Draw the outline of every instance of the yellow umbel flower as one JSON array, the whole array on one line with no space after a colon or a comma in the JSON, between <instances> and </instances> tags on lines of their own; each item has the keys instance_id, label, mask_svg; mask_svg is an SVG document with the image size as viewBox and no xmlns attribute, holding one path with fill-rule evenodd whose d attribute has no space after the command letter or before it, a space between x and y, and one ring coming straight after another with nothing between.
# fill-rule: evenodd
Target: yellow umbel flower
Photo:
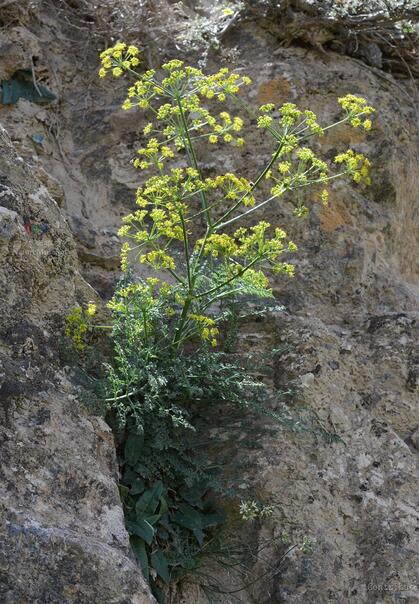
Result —
<instances>
[{"instance_id":1,"label":"yellow umbel flower","mask_svg":"<svg viewBox=\"0 0 419 604\"><path fill-rule=\"evenodd\" d=\"M93 317L96 313L97 311L97 307L95 303L91 302L87 304L86 313L89 317Z\"/></svg>"},{"instance_id":2,"label":"yellow umbel flower","mask_svg":"<svg viewBox=\"0 0 419 604\"><path fill-rule=\"evenodd\" d=\"M123 73L123 72L139 65L140 61L137 56L139 53L139 49L132 45L127 48L125 43L118 43L113 46L103 51L100 55L102 66L99 71L99 77L104 78L110 70L114 77L120 77Z\"/></svg>"}]
</instances>

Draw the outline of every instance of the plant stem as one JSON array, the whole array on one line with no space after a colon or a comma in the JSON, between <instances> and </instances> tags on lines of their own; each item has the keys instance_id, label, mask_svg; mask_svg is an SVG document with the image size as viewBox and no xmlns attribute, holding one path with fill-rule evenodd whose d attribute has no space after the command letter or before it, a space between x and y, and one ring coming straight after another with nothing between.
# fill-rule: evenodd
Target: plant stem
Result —
<instances>
[{"instance_id":1,"label":"plant stem","mask_svg":"<svg viewBox=\"0 0 419 604\"><path fill-rule=\"evenodd\" d=\"M193 168L196 169L202 181L202 177L198 162L192 142L190 137L189 130L186 118L184 112L181 99L177 93L175 98L179 108L182 128L182 138L186 148L188 156ZM200 191L199 196L201 199L202 206L205 212L207 223L210 226L212 222L205 193L204 191Z\"/></svg>"},{"instance_id":2,"label":"plant stem","mask_svg":"<svg viewBox=\"0 0 419 604\"><path fill-rule=\"evenodd\" d=\"M183 212L179 210L179 215L181 223L183 236L183 241L185 257L186 266L189 292L189 295L192 295L193 291L193 282L191 278L191 271L190 260L189 247L188 238Z\"/></svg>"},{"instance_id":3,"label":"plant stem","mask_svg":"<svg viewBox=\"0 0 419 604\"><path fill-rule=\"evenodd\" d=\"M225 219L239 207L242 203L245 198L253 192L270 169L280 154L284 144L282 140L273 154L270 160L265 167L251 187L249 191L242 196L237 203L232 206L219 220L215 222L214 226L214 230L218 230ZM285 132L284 136L285 138L286 134Z\"/></svg>"},{"instance_id":4,"label":"plant stem","mask_svg":"<svg viewBox=\"0 0 419 604\"><path fill-rule=\"evenodd\" d=\"M248 270L254 265L261 260L263 256L259 256L253 260L245 267L243 269L239 274L234 275L223 283L208 290L207 291L197 295L196 298L200 298L210 294L222 288L231 282L240 277Z\"/></svg>"},{"instance_id":5,"label":"plant stem","mask_svg":"<svg viewBox=\"0 0 419 604\"><path fill-rule=\"evenodd\" d=\"M175 346L175 350L178 350L179 346L180 346L181 340L182 331L187 319L187 314L190 306L192 302L192 298L188 296L184 304L181 315L178 327L176 329L175 335L173 341L173 345Z\"/></svg>"}]
</instances>

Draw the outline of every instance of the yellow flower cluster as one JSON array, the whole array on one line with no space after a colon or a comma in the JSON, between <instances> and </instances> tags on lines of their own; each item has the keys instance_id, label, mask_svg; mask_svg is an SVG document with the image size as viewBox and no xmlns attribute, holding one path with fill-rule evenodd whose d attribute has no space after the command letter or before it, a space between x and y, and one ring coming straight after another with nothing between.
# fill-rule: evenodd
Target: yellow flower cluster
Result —
<instances>
[{"instance_id":1,"label":"yellow flower cluster","mask_svg":"<svg viewBox=\"0 0 419 604\"><path fill-rule=\"evenodd\" d=\"M275 109L275 105L272 103L268 103L270 104L265 104L259 107L259 111L263 113L269 113L274 111Z\"/></svg>"},{"instance_id":2,"label":"yellow flower cluster","mask_svg":"<svg viewBox=\"0 0 419 604\"><path fill-rule=\"evenodd\" d=\"M234 235L240 243L239 254L249 260L253 260L259 257L264 258L273 263L285 250L284 241L287 235L282 229L278 228L275 229L273 238L267 238L266 234L271 225L265 221L261 221L249 229L241 228L236 231Z\"/></svg>"},{"instance_id":3,"label":"yellow flower cluster","mask_svg":"<svg viewBox=\"0 0 419 604\"><path fill-rule=\"evenodd\" d=\"M243 121L240 117L236 116L232 119L229 113L225 111L220 113L221 122L217 122L217 120L211 116L207 110L205 110L207 123L213 130L213 134L208 134L208 139L211 144L216 144L221 139L228 143L236 143L236 146L240 147L244 145L244 138L236 138L230 133L232 132L236 133L241 131L243 127Z\"/></svg>"},{"instance_id":4,"label":"yellow flower cluster","mask_svg":"<svg viewBox=\"0 0 419 604\"><path fill-rule=\"evenodd\" d=\"M356 153L352 150L349 150L344 153L338 154L333 161L337 164L344 164L346 168L346 172L351 176L356 183L363 183L367 185L371 185L371 179L369 175L370 163L368 159L361 153Z\"/></svg>"},{"instance_id":5,"label":"yellow flower cluster","mask_svg":"<svg viewBox=\"0 0 419 604\"><path fill-rule=\"evenodd\" d=\"M282 135L281 140L282 145L281 152L280 156L284 155L292 153L292 152L298 145L299 139L293 134Z\"/></svg>"},{"instance_id":6,"label":"yellow flower cluster","mask_svg":"<svg viewBox=\"0 0 419 604\"><path fill-rule=\"evenodd\" d=\"M86 311L87 316L92 317L96 314L97 310L97 307L95 303L91 302L90 302L87 304Z\"/></svg>"},{"instance_id":7,"label":"yellow flower cluster","mask_svg":"<svg viewBox=\"0 0 419 604\"><path fill-rule=\"evenodd\" d=\"M265 178L269 180L273 180L275 184L271 189L271 196L278 197L284 194L287 190L291 190L311 184L324 183L329 179L328 175L329 169L327 163L317 157L312 150L307 147L299 147L296 145L297 139L293 135L289 135L282 149L287 149L289 155L292 152L296 155L292 156L300 161L297 163L290 160L278 162L277 167L280 177L276 178L272 169L266 173ZM296 167L293 172L292 169L294 163ZM285 151L279 155L285 155Z\"/></svg>"},{"instance_id":8,"label":"yellow flower cluster","mask_svg":"<svg viewBox=\"0 0 419 604\"><path fill-rule=\"evenodd\" d=\"M176 268L175 261L173 257L168 254L163 250L153 250L149 252L140 256L140 262L144 264L148 265L157 270L164 269L175 270Z\"/></svg>"},{"instance_id":9,"label":"yellow flower cluster","mask_svg":"<svg viewBox=\"0 0 419 604\"><path fill-rule=\"evenodd\" d=\"M226 233L220 234L215 233L206 238L205 245L202 239L197 241L197 246L204 244L204 254L206 255L210 254L213 258L217 258L220 256L227 258L238 255L238 246L234 239Z\"/></svg>"},{"instance_id":10,"label":"yellow flower cluster","mask_svg":"<svg viewBox=\"0 0 419 604\"><path fill-rule=\"evenodd\" d=\"M156 138L151 138L148 142L146 147L137 151L138 155L140 155L142 159L137 158L133 161L133 165L137 168L146 169L153 166L161 170L163 169L164 159L174 158L174 153L170 147L159 143Z\"/></svg>"},{"instance_id":11,"label":"yellow flower cluster","mask_svg":"<svg viewBox=\"0 0 419 604\"><path fill-rule=\"evenodd\" d=\"M252 190L252 184L244 177L239 177L232 173L225 173L227 174L217 176L213 178L208 178L205 180L205 184L208 189L222 189L224 199L230 201L235 201L242 199L243 206L253 206L255 203L255 199L251 192Z\"/></svg>"},{"instance_id":12,"label":"yellow flower cluster","mask_svg":"<svg viewBox=\"0 0 419 604\"><path fill-rule=\"evenodd\" d=\"M227 17L230 16L234 15L234 13L233 9L227 7L222 10L222 14Z\"/></svg>"},{"instance_id":13,"label":"yellow flower cluster","mask_svg":"<svg viewBox=\"0 0 419 604\"><path fill-rule=\"evenodd\" d=\"M108 301L106 305L111 311L116 312L123 312L125 309L125 305L122 301L118 300L115 296Z\"/></svg>"},{"instance_id":14,"label":"yellow flower cluster","mask_svg":"<svg viewBox=\"0 0 419 604\"><path fill-rule=\"evenodd\" d=\"M323 189L320 194L320 201L321 201L323 206L327 206L329 201L329 192L327 189Z\"/></svg>"},{"instance_id":15,"label":"yellow flower cluster","mask_svg":"<svg viewBox=\"0 0 419 604\"><path fill-rule=\"evenodd\" d=\"M287 238L286 232L279 228L274 229L274 237L267 238L267 231L271 225L267 222L261 221L249 229L241 227L231 236L225 233L215 233L202 240L197 241L197 247L204 246L204 254L220 259L227 263L229 272L249 281L253 281L253 286L266 288L269 284L263 273L254 270L248 274L249 268L235 261L231 263L232 258L241 258L249 262L266 262L276 272L292 272L292 268L287 267L286 263L278 263L279 256L286 251L294 252L298 248L291 240L286 247L283 240Z\"/></svg>"},{"instance_id":16,"label":"yellow flower cluster","mask_svg":"<svg viewBox=\"0 0 419 604\"><path fill-rule=\"evenodd\" d=\"M154 78L155 74L155 70L148 70L140 76L138 80L134 84L134 85L128 88L128 95L126 100L123 105L127 110L137 104L141 108L145 109L149 107L151 99L157 94L162 92L161 87L158 86Z\"/></svg>"},{"instance_id":17,"label":"yellow flower cluster","mask_svg":"<svg viewBox=\"0 0 419 604\"><path fill-rule=\"evenodd\" d=\"M315 156L314 152L310 149L306 147L302 147L297 150L296 154L298 159L302 162L304 166L304 170L306 170L305 164L309 162L310 166L306 173L315 174L320 173L320 179L324 181L326 179L329 169L327 163Z\"/></svg>"},{"instance_id":18,"label":"yellow flower cluster","mask_svg":"<svg viewBox=\"0 0 419 604\"><path fill-rule=\"evenodd\" d=\"M223 102L229 96L237 94L242 86L250 83L250 78L236 74L231 74L226 67L215 74L206 77L200 69L187 66L183 68L183 62L179 60L172 60L161 67L169 74L161 80L157 79L155 70L149 70L142 74L134 85L128 89L128 97L124 103L123 107L128 109L136 105L145 109L149 107L154 97L167 98L169 102L159 106L156 116L158 120L167 120L171 117L180 116L179 100L181 103L183 111L190 112L199 108L199 99L198 94L209 99L214 97Z\"/></svg>"},{"instance_id":19,"label":"yellow flower cluster","mask_svg":"<svg viewBox=\"0 0 419 604\"><path fill-rule=\"evenodd\" d=\"M207 189L209 185L201 180L197 171L193 168L171 168L169 174L163 174L159 176L150 177L143 188L137 191L137 203L140 207L145 201L151 203L155 203L171 208L166 204L177 203L196 195L199 191Z\"/></svg>"},{"instance_id":20,"label":"yellow flower cluster","mask_svg":"<svg viewBox=\"0 0 419 604\"><path fill-rule=\"evenodd\" d=\"M240 277L242 281L256 289L266 291L266 295L270 294L272 290L271 290L268 278L262 270L247 269Z\"/></svg>"},{"instance_id":21,"label":"yellow flower cluster","mask_svg":"<svg viewBox=\"0 0 419 604\"><path fill-rule=\"evenodd\" d=\"M185 135L183 129L186 123L192 139L196 137L206 137L212 145L222 140L227 143L232 143L239 147L244 145L244 139L235 135L243 129L243 121L239 116L231 117L229 113L224 111L219 114L219 118L211 114L207 108L201 106L201 100L198 93L208 78L199 71L191 68L169 70L182 62L172 61L164 66L171 73L168 78L158 81L154 70L148 71L132 86L128 90L128 96L122 106L125 110L137 106L146 109L152 105L155 98L159 101L166 100L153 109L157 121L163 124L162 133L167 142L172 141L178 150L185 148ZM147 136L154 130L157 134L158 130L151 122L144 129L144 135ZM142 162L136 161L137 166Z\"/></svg>"},{"instance_id":22,"label":"yellow flower cluster","mask_svg":"<svg viewBox=\"0 0 419 604\"><path fill-rule=\"evenodd\" d=\"M291 163L288 161L284 161L286 162L279 162L277 168L280 174L287 174L289 173L291 168Z\"/></svg>"},{"instance_id":23,"label":"yellow flower cluster","mask_svg":"<svg viewBox=\"0 0 419 604\"><path fill-rule=\"evenodd\" d=\"M313 111L309 110L304 110L304 121L310 132L319 136L322 136L324 133L324 131L317 121L317 116Z\"/></svg>"},{"instance_id":24,"label":"yellow flower cluster","mask_svg":"<svg viewBox=\"0 0 419 604\"><path fill-rule=\"evenodd\" d=\"M203 315L195 314L190 313L188 317L194 324L197 331L203 340L210 341L211 345L215 347L217 344L216 336L219 334L219 331L214 320L209 317Z\"/></svg>"},{"instance_id":25,"label":"yellow flower cluster","mask_svg":"<svg viewBox=\"0 0 419 604\"><path fill-rule=\"evenodd\" d=\"M121 260L121 270L122 272L126 272L128 270L129 266L128 261L131 248L128 242L124 242L121 248L120 258Z\"/></svg>"},{"instance_id":26,"label":"yellow flower cluster","mask_svg":"<svg viewBox=\"0 0 419 604\"><path fill-rule=\"evenodd\" d=\"M259 107L259 111L263 114L257 118L257 127L262 128L269 129L276 138L282 138L281 131L292 132L292 128L299 129L301 133L307 130L312 134L323 135L323 128L318 124L316 115L311 110L300 110L294 103L286 103L278 108L280 132L276 132L275 121L271 114L276 110L274 103L269 103Z\"/></svg>"},{"instance_id":27,"label":"yellow flower cluster","mask_svg":"<svg viewBox=\"0 0 419 604\"><path fill-rule=\"evenodd\" d=\"M183 61L176 59L174 59L162 65L162 69L163 69L169 72L175 72L180 69L184 65Z\"/></svg>"},{"instance_id":28,"label":"yellow flower cluster","mask_svg":"<svg viewBox=\"0 0 419 604\"><path fill-rule=\"evenodd\" d=\"M260 128L269 128L273 121L272 117L268 115L263 115L258 117L257 122L257 127Z\"/></svg>"},{"instance_id":29,"label":"yellow flower cluster","mask_svg":"<svg viewBox=\"0 0 419 604\"><path fill-rule=\"evenodd\" d=\"M365 98L356 96L351 94L349 94L344 97L339 98L338 101L347 114L351 125L356 128L363 126L366 131L370 130L372 126L372 121L369 119L362 120L360 116L366 116L372 114L375 110L372 106L368 105Z\"/></svg>"},{"instance_id":30,"label":"yellow flower cluster","mask_svg":"<svg viewBox=\"0 0 419 604\"><path fill-rule=\"evenodd\" d=\"M126 312L129 307L129 303L134 300L148 311L158 305L158 298L154 296L154 289L161 281L156 278L147 278L146 280L138 283L131 283L124 287L120 288L107 304L107 307L114 312ZM143 320L136 322L132 334L135 337L142 337L146 326L148 329L147 312Z\"/></svg>"},{"instance_id":31,"label":"yellow flower cluster","mask_svg":"<svg viewBox=\"0 0 419 604\"><path fill-rule=\"evenodd\" d=\"M281 125L286 127L290 127L295 125L302 116L302 110L298 109L296 105L292 103L285 103L279 108L279 112L282 117L281 120Z\"/></svg>"},{"instance_id":32,"label":"yellow flower cluster","mask_svg":"<svg viewBox=\"0 0 419 604\"><path fill-rule=\"evenodd\" d=\"M89 327L88 320L96 314L96 305L93 303L88 303L85 310L79 306L73 308L65 318L65 335L73 340L76 349L81 352L86 348L86 337Z\"/></svg>"},{"instance_id":33,"label":"yellow flower cluster","mask_svg":"<svg viewBox=\"0 0 419 604\"><path fill-rule=\"evenodd\" d=\"M123 72L139 65L140 61L137 55L139 54L139 50L136 46L130 45L128 46L124 43L119 42L114 46L103 51L100 55L101 63L102 65L99 71L99 77L104 78L110 71L114 77L120 77L123 73Z\"/></svg>"},{"instance_id":34,"label":"yellow flower cluster","mask_svg":"<svg viewBox=\"0 0 419 604\"><path fill-rule=\"evenodd\" d=\"M200 82L199 91L202 96L208 99L217 98L218 101L223 102L226 100L227 96L231 96L238 93L242 85L248 85L251 83L251 79L247 76L241 76L237 74L230 73L228 68L222 68L217 73L210 76L203 76Z\"/></svg>"},{"instance_id":35,"label":"yellow flower cluster","mask_svg":"<svg viewBox=\"0 0 419 604\"><path fill-rule=\"evenodd\" d=\"M182 241L183 237L183 231L180 224L179 207L176 212L174 204L172 207L172 211L167 211L160 208L155 208L150 212L150 216L154 223L154 226L156 233L159 237L163 236L169 239L177 239ZM186 211L186 206L183 206L183 212Z\"/></svg>"}]
</instances>

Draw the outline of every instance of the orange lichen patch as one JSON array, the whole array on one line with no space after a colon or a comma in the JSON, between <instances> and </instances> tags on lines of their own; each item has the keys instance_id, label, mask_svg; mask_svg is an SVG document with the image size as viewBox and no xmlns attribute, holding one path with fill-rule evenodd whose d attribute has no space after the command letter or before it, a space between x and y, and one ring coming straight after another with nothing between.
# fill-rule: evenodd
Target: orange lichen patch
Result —
<instances>
[{"instance_id":1,"label":"orange lichen patch","mask_svg":"<svg viewBox=\"0 0 419 604\"><path fill-rule=\"evenodd\" d=\"M283 78L275 78L277 79L270 80L260 85L258 93L258 103L263 104L270 103L281 104L287 101L290 96L291 87L287 79Z\"/></svg>"},{"instance_id":2,"label":"orange lichen patch","mask_svg":"<svg viewBox=\"0 0 419 604\"><path fill-rule=\"evenodd\" d=\"M330 148L341 148L343 144L349 147L355 145L353 144L364 142L366 137L365 131L362 128L356 129L348 125L338 128L331 128L325 135L323 140L321 140L322 144Z\"/></svg>"},{"instance_id":3,"label":"orange lichen patch","mask_svg":"<svg viewBox=\"0 0 419 604\"><path fill-rule=\"evenodd\" d=\"M322 207L319 216L320 221L320 225L323 230L327 232L331 232L345 225L350 225L352 222L350 217L344 208L340 208L333 204L326 207Z\"/></svg>"}]
</instances>

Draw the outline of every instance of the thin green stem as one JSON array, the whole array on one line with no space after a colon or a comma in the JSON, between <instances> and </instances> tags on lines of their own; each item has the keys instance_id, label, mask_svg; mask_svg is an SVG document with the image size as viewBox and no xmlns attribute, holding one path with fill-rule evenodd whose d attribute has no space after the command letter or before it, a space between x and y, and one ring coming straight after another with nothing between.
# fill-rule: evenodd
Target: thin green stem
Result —
<instances>
[{"instance_id":1,"label":"thin green stem","mask_svg":"<svg viewBox=\"0 0 419 604\"><path fill-rule=\"evenodd\" d=\"M147 326L146 313L145 309L142 309L143 320L144 336L145 345L147 346L148 344L148 335Z\"/></svg>"},{"instance_id":2,"label":"thin green stem","mask_svg":"<svg viewBox=\"0 0 419 604\"><path fill-rule=\"evenodd\" d=\"M276 150L273 154L270 160L252 185L249 191L244 194L219 220L215 222L214 226L214 230L219 230L220 226L224 221L229 216L242 204L244 199L250 195L256 188L264 177L268 173L272 166L279 156L283 147L284 143L282 140L281 142ZM285 138L286 134L285 132L284 136Z\"/></svg>"},{"instance_id":3,"label":"thin green stem","mask_svg":"<svg viewBox=\"0 0 419 604\"><path fill-rule=\"evenodd\" d=\"M113 398L106 398L105 401L108 402L114 402L116 401L125 399L130 397L139 392L139 390L134 390L130 392L120 396Z\"/></svg>"},{"instance_id":4,"label":"thin green stem","mask_svg":"<svg viewBox=\"0 0 419 604\"><path fill-rule=\"evenodd\" d=\"M191 276L190 256L189 251L189 245L187 232L185 222L182 211L179 211L179 215L181 223L183 236L183 244L184 248L185 260L187 272L189 295L192 295L193 291L193 282Z\"/></svg>"},{"instance_id":5,"label":"thin green stem","mask_svg":"<svg viewBox=\"0 0 419 604\"><path fill-rule=\"evenodd\" d=\"M196 295L197 299L211 294L227 285L231 282L239 278L248 270L263 258L263 254L253 260L245 267L241 271L241 272L233 276L221 284L210 289L200 294Z\"/></svg>"},{"instance_id":6,"label":"thin green stem","mask_svg":"<svg viewBox=\"0 0 419 604\"><path fill-rule=\"evenodd\" d=\"M256 211L274 199L281 196L283 192L281 194L275 195L267 199L243 213L225 222L218 225L217 230L221 229L237 220L241 219L247 215Z\"/></svg>"},{"instance_id":7,"label":"thin green stem","mask_svg":"<svg viewBox=\"0 0 419 604\"><path fill-rule=\"evenodd\" d=\"M208 225L203 239L199 250L196 258L194 261L194 272L193 279L194 283L195 283L198 272L199 263L200 263L205 246L208 237L212 231L212 228Z\"/></svg>"},{"instance_id":8,"label":"thin green stem","mask_svg":"<svg viewBox=\"0 0 419 604\"><path fill-rule=\"evenodd\" d=\"M167 268L166 270L182 285L185 286L185 284L184 280L179 277L172 269Z\"/></svg>"},{"instance_id":9,"label":"thin green stem","mask_svg":"<svg viewBox=\"0 0 419 604\"><path fill-rule=\"evenodd\" d=\"M200 178L202 181L202 177L197 158L191 139L189 132L189 129L186 118L183 108L181 98L176 94L176 102L179 108L181 123L182 126L181 131L181 135L187 151L188 156L193 168L197 170ZM205 193L204 191L200 191L199 195L206 216L207 222L210 226L212 222Z\"/></svg>"},{"instance_id":10,"label":"thin green stem","mask_svg":"<svg viewBox=\"0 0 419 604\"><path fill-rule=\"evenodd\" d=\"M182 311L178 327L176 329L174 338L172 343L176 350L178 350L180 343L183 328L187 320L187 314L193 299L188 296L185 301Z\"/></svg>"},{"instance_id":11,"label":"thin green stem","mask_svg":"<svg viewBox=\"0 0 419 604\"><path fill-rule=\"evenodd\" d=\"M224 292L214 297L201 307L201 310L204 310L209 307L215 302L220 299L224 297L233 295L234 293L238 293L242 291L242 288L238 288Z\"/></svg>"}]
</instances>

